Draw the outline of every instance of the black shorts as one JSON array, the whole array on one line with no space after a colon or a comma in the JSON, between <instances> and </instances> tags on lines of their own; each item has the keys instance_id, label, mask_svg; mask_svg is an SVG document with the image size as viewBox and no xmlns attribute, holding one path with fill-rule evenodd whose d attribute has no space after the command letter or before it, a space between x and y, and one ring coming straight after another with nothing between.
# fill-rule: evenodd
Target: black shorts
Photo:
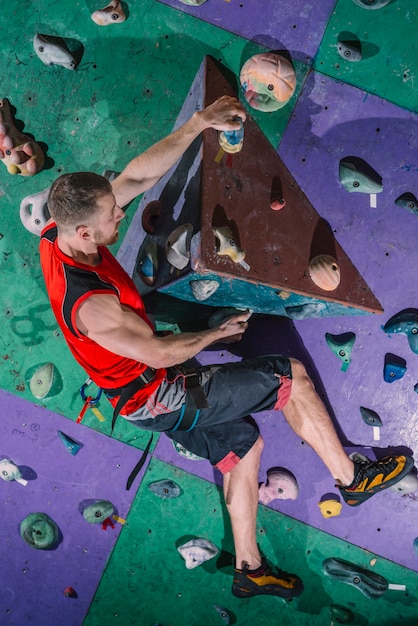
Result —
<instances>
[{"instance_id":1,"label":"black shorts","mask_svg":"<svg viewBox=\"0 0 418 626\"><path fill-rule=\"evenodd\" d=\"M182 409L161 413L147 418L141 410L141 419L135 419L136 413L129 415L128 419L142 428L166 433L168 437L177 442L196 455L207 459L223 473L229 472L250 449L259 436L259 429L250 414L273 409L279 410L284 407L290 396L292 375L290 362L287 357L280 355L269 355L234 363L230 363L199 368L201 372L203 387L210 407L200 410L195 426L189 431L172 430L178 421ZM169 378L162 385L178 384L178 377L171 383ZM182 386L178 390L184 394Z\"/></svg>"}]
</instances>

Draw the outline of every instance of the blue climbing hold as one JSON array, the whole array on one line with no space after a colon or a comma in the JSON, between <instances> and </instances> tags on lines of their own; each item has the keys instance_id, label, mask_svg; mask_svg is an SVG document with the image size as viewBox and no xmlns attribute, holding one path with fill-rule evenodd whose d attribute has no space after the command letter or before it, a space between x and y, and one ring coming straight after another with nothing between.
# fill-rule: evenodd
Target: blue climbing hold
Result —
<instances>
[{"instance_id":1,"label":"blue climbing hold","mask_svg":"<svg viewBox=\"0 0 418 626\"><path fill-rule=\"evenodd\" d=\"M75 456L83 446L83 444L75 440L69 436L58 430L58 434L61 440L66 448L71 454Z\"/></svg>"},{"instance_id":2,"label":"blue climbing hold","mask_svg":"<svg viewBox=\"0 0 418 626\"><path fill-rule=\"evenodd\" d=\"M406 361L398 356L389 353L385 355L384 372L384 378L385 382L391 383L402 378L407 370Z\"/></svg>"},{"instance_id":3,"label":"blue climbing hold","mask_svg":"<svg viewBox=\"0 0 418 626\"><path fill-rule=\"evenodd\" d=\"M383 327L384 332L388 334L393 333L402 333L406 335L411 349L414 353L418 354L418 309L410 308L401 311L389 319Z\"/></svg>"},{"instance_id":4,"label":"blue climbing hold","mask_svg":"<svg viewBox=\"0 0 418 626\"><path fill-rule=\"evenodd\" d=\"M374 411L370 409L364 407L360 407L360 410L364 423L370 426L382 427L382 423L381 419L378 414Z\"/></svg>"},{"instance_id":5,"label":"blue climbing hold","mask_svg":"<svg viewBox=\"0 0 418 626\"><path fill-rule=\"evenodd\" d=\"M177 483L170 479L163 479L158 481L153 482L148 485L149 489L156 495L162 498L177 498L181 493L181 489Z\"/></svg>"},{"instance_id":6,"label":"blue climbing hold","mask_svg":"<svg viewBox=\"0 0 418 626\"><path fill-rule=\"evenodd\" d=\"M329 333L326 333L325 336L327 344L337 357L343 362L342 367L342 371L347 371L348 367L351 362L351 354L356 338L355 334L351 332L348 332L341 335L333 335Z\"/></svg>"}]
</instances>

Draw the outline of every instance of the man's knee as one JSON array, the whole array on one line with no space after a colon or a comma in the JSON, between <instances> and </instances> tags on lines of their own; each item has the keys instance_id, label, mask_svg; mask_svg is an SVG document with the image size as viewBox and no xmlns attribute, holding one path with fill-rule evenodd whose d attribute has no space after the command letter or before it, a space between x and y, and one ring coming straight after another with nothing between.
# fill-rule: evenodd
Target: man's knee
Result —
<instances>
[{"instance_id":1,"label":"man's knee","mask_svg":"<svg viewBox=\"0 0 418 626\"><path fill-rule=\"evenodd\" d=\"M296 359L290 358L291 367L292 371L292 387L293 389L302 387L311 389L315 388L309 376L303 363Z\"/></svg>"}]
</instances>

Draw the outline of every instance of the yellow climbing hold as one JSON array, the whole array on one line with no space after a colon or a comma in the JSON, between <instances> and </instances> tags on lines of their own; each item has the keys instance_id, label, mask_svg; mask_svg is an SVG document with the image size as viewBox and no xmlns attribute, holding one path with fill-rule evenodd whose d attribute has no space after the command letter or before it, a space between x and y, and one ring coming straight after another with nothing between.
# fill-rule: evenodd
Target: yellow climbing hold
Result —
<instances>
[{"instance_id":1,"label":"yellow climbing hold","mask_svg":"<svg viewBox=\"0 0 418 626\"><path fill-rule=\"evenodd\" d=\"M341 513L342 508L342 504L338 500L334 500L330 499L332 500L327 500L319 502L318 505L324 518L327 518L337 516Z\"/></svg>"}]
</instances>

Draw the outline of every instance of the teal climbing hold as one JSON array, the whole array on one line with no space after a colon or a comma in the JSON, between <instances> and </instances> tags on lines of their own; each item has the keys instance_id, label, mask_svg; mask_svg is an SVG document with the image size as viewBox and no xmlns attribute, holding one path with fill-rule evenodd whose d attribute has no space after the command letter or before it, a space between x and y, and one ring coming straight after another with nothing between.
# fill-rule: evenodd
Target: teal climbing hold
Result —
<instances>
[{"instance_id":1,"label":"teal climbing hold","mask_svg":"<svg viewBox=\"0 0 418 626\"><path fill-rule=\"evenodd\" d=\"M83 444L77 441L69 436L58 430L58 434L60 438L60 439L66 448L68 452L75 456L83 446Z\"/></svg>"},{"instance_id":2,"label":"teal climbing hold","mask_svg":"<svg viewBox=\"0 0 418 626\"><path fill-rule=\"evenodd\" d=\"M416 197L411 192L407 192L399 196L395 201L396 205L406 209L415 215L418 215L418 202Z\"/></svg>"},{"instance_id":3,"label":"teal climbing hold","mask_svg":"<svg viewBox=\"0 0 418 626\"><path fill-rule=\"evenodd\" d=\"M327 344L333 352L343 363L341 369L345 372L351 362L351 354L356 338L355 334L351 332L347 332L340 335L333 335L329 333L325 334Z\"/></svg>"},{"instance_id":4,"label":"teal climbing hold","mask_svg":"<svg viewBox=\"0 0 418 626\"><path fill-rule=\"evenodd\" d=\"M354 622L354 616L353 612L349 609L340 605L331 605L330 607L331 623L348 624Z\"/></svg>"},{"instance_id":5,"label":"teal climbing hold","mask_svg":"<svg viewBox=\"0 0 418 626\"><path fill-rule=\"evenodd\" d=\"M114 506L110 501L104 500L98 500L93 503L85 507L83 511L83 516L86 521L93 524L102 523L113 514L114 510Z\"/></svg>"},{"instance_id":6,"label":"teal climbing hold","mask_svg":"<svg viewBox=\"0 0 418 626\"><path fill-rule=\"evenodd\" d=\"M364 423L370 426L377 427L381 427L382 423L381 419L378 414L374 411L370 409L364 407L360 407L360 410Z\"/></svg>"},{"instance_id":7,"label":"teal climbing hold","mask_svg":"<svg viewBox=\"0 0 418 626\"><path fill-rule=\"evenodd\" d=\"M215 604L213 606L216 611L224 623L229 625L230 624L234 623L233 621L233 617L234 617L229 610L225 608Z\"/></svg>"},{"instance_id":8,"label":"teal climbing hold","mask_svg":"<svg viewBox=\"0 0 418 626\"><path fill-rule=\"evenodd\" d=\"M58 541L59 537L59 530L57 525L46 513L34 513L29 515L20 523L20 534L27 544L36 549L50 549L54 547Z\"/></svg>"},{"instance_id":9,"label":"teal climbing hold","mask_svg":"<svg viewBox=\"0 0 418 626\"><path fill-rule=\"evenodd\" d=\"M414 353L418 354L418 310L414 308L409 308L400 311L389 319L383 327L384 332L389 335L399 333L406 334L410 348Z\"/></svg>"},{"instance_id":10,"label":"teal climbing hold","mask_svg":"<svg viewBox=\"0 0 418 626\"><path fill-rule=\"evenodd\" d=\"M156 495L164 499L171 498L176 498L180 496L181 492L179 485L170 479L161 479L163 480L154 481L148 485L149 489Z\"/></svg>"},{"instance_id":11,"label":"teal climbing hold","mask_svg":"<svg viewBox=\"0 0 418 626\"><path fill-rule=\"evenodd\" d=\"M369 599L377 599L388 589L388 583L385 578L376 573L341 559L335 558L328 558L323 561L323 570L324 574L338 581L354 586Z\"/></svg>"},{"instance_id":12,"label":"teal climbing hold","mask_svg":"<svg viewBox=\"0 0 418 626\"><path fill-rule=\"evenodd\" d=\"M369 164L359 157L350 156L341 159L339 166L339 179L344 188L349 192L353 192L371 194L381 193L383 189L382 178Z\"/></svg>"},{"instance_id":13,"label":"teal climbing hold","mask_svg":"<svg viewBox=\"0 0 418 626\"><path fill-rule=\"evenodd\" d=\"M418 555L418 537L416 537L413 542L413 547L416 554Z\"/></svg>"},{"instance_id":14,"label":"teal climbing hold","mask_svg":"<svg viewBox=\"0 0 418 626\"><path fill-rule=\"evenodd\" d=\"M393 0L353 0L355 4L362 7L363 8L371 10L374 10L382 8L390 3Z\"/></svg>"},{"instance_id":15,"label":"teal climbing hold","mask_svg":"<svg viewBox=\"0 0 418 626\"><path fill-rule=\"evenodd\" d=\"M385 355L384 370L384 378L385 382L391 383L402 378L407 370L406 361L398 356L389 353Z\"/></svg>"}]
</instances>

